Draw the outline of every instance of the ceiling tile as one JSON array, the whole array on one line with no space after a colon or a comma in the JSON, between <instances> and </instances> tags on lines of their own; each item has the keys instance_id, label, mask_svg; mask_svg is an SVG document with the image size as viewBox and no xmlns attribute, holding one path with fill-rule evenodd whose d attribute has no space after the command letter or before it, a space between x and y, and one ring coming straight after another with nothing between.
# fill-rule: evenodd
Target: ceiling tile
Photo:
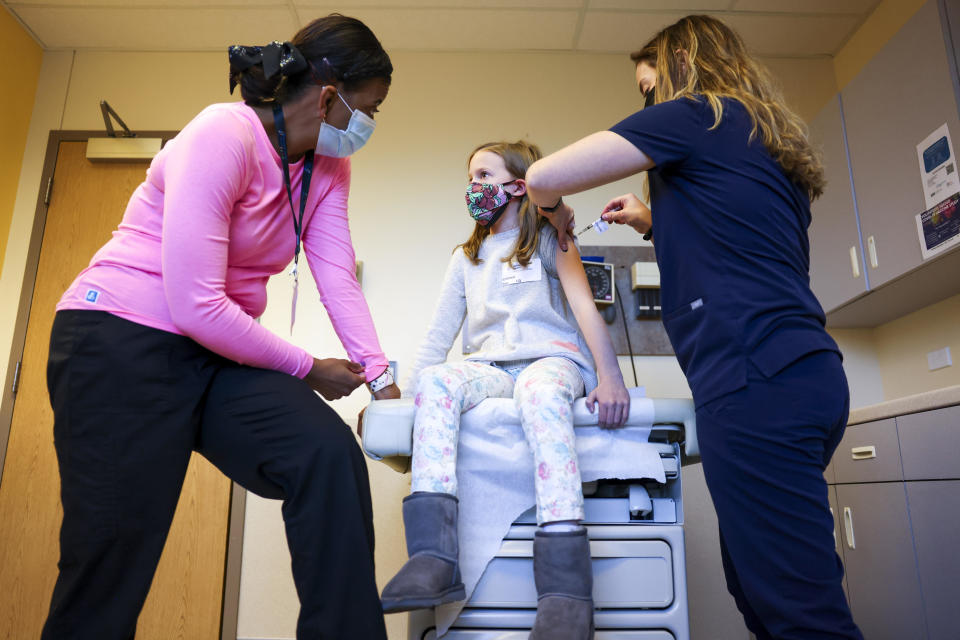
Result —
<instances>
[{"instance_id":1,"label":"ceiling tile","mask_svg":"<svg viewBox=\"0 0 960 640\"><path fill-rule=\"evenodd\" d=\"M205 9L109 8L26 7L21 5L16 12L34 32L47 48L83 48L142 50L203 50L224 48L235 43L254 44L289 38L297 29L292 12L286 9L238 8Z\"/></svg>"},{"instance_id":2,"label":"ceiling tile","mask_svg":"<svg viewBox=\"0 0 960 640\"><path fill-rule=\"evenodd\" d=\"M315 0L293 0L293 4L298 7L323 7L327 12L336 11L349 15L356 9L366 8L395 9L422 8L450 8L454 9L505 8L523 9L538 8L577 9L583 8L585 0L345 0L321 4Z\"/></svg>"},{"instance_id":3,"label":"ceiling tile","mask_svg":"<svg viewBox=\"0 0 960 640\"><path fill-rule=\"evenodd\" d=\"M481 9L470 10L440 9L357 9L348 13L365 22L374 32L387 50L551 50L571 48L579 13L571 10L518 10L506 12L501 10ZM330 7L299 7L298 11L302 24L328 12ZM483 30L477 27L488 25L497 27Z\"/></svg>"},{"instance_id":4,"label":"ceiling tile","mask_svg":"<svg viewBox=\"0 0 960 640\"><path fill-rule=\"evenodd\" d=\"M880 0L735 0L732 8L737 11L806 13L852 14L859 15L863 18L877 6Z\"/></svg>"},{"instance_id":5,"label":"ceiling tile","mask_svg":"<svg viewBox=\"0 0 960 640\"><path fill-rule=\"evenodd\" d=\"M19 12L20 7L65 7L94 9L106 6L144 7L157 8L191 8L237 6L261 7L266 6L288 6L287 0L14 0L16 1L5 3Z\"/></svg>"},{"instance_id":6,"label":"ceiling tile","mask_svg":"<svg viewBox=\"0 0 960 640\"><path fill-rule=\"evenodd\" d=\"M629 52L640 48L661 29L684 17L688 13L650 13L599 11L587 11L579 40L576 46L578 50L613 52Z\"/></svg>"},{"instance_id":7,"label":"ceiling tile","mask_svg":"<svg viewBox=\"0 0 960 640\"><path fill-rule=\"evenodd\" d=\"M661 11L680 12L685 14L690 13L712 11L720 11L728 9L734 0L588 0L588 9L615 9L639 11Z\"/></svg>"},{"instance_id":8,"label":"ceiling tile","mask_svg":"<svg viewBox=\"0 0 960 640\"><path fill-rule=\"evenodd\" d=\"M757 54L772 56L809 56L834 54L861 20L856 16L825 16L767 15L724 13L719 16L743 36L749 48ZM591 11L587 12L578 45L578 49L593 51L629 52L639 48L659 30L686 15L682 13Z\"/></svg>"},{"instance_id":9,"label":"ceiling tile","mask_svg":"<svg viewBox=\"0 0 960 640\"><path fill-rule=\"evenodd\" d=\"M724 20L742 36L751 50L757 54L773 56L798 56L831 55L836 52L862 20L859 16L836 15L832 16L762 15L729 13L723 16Z\"/></svg>"}]
</instances>

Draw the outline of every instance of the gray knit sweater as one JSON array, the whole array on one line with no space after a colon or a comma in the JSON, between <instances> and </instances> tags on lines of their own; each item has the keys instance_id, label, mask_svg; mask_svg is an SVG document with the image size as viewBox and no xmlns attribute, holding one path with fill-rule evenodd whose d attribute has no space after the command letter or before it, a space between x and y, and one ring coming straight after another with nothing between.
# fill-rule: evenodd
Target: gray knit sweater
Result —
<instances>
[{"instance_id":1,"label":"gray knit sweater","mask_svg":"<svg viewBox=\"0 0 960 640\"><path fill-rule=\"evenodd\" d=\"M461 328L463 332L463 351L466 360L487 363L535 359L550 356L564 356L577 364L588 392L597 385L594 361L566 300L556 270L557 235L552 226L546 224L540 233L537 251L526 270L502 261L514 251L520 229L489 235L479 249L480 265L472 264L461 248L457 249L449 262L440 296L425 337L418 349L413 369L404 390L406 397L414 394L420 373L424 367L444 362Z\"/></svg>"}]
</instances>

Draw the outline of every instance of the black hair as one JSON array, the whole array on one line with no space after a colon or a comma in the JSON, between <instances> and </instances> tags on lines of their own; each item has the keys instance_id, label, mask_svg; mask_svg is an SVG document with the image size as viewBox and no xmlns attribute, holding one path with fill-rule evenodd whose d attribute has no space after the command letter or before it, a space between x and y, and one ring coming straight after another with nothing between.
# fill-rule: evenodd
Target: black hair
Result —
<instances>
[{"instance_id":1,"label":"black hair","mask_svg":"<svg viewBox=\"0 0 960 640\"><path fill-rule=\"evenodd\" d=\"M308 62L308 68L289 77L279 73L265 79L262 65L258 64L232 74L231 79L238 83L245 103L252 106L287 102L297 97L304 89L318 82L342 82L346 91L354 91L367 80L378 78L390 83L393 69L390 58L372 31L358 19L334 13L316 19L298 31L291 41Z\"/></svg>"}]
</instances>

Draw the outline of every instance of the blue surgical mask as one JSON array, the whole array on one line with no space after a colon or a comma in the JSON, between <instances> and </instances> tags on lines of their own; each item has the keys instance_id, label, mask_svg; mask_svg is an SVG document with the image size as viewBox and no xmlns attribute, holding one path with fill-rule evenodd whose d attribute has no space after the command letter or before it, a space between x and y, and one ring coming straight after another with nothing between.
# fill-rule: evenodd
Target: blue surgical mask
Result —
<instances>
[{"instance_id":1,"label":"blue surgical mask","mask_svg":"<svg viewBox=\"0 0 960 640\"><path fill-rule=\"evenodd\" d=\"M377 124L374 120L358 109L353 109L338 92L338 97L352 113L351 117L345 130L340 130L325 122L321 124L316 151L319 155L341 158L349 156L364 146L371 136Z\"/></svg>"}]
</instances>

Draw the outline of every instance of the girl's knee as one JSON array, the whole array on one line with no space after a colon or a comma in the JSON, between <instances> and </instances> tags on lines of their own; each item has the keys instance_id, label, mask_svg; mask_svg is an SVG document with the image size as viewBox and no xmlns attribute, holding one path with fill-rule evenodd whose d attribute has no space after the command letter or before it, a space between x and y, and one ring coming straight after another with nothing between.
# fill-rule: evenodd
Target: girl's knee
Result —
<instances>
[{"instance_id":1,"label":"girl's knee","mask_svg":"<svg viewBox=\"0 0 960 640\"><path fill-rule=\"evenodd\" d=\"M416 402L419 407L424 398L453 395L461 385L461 381L445 363L427 367L422 370L417 381L416 396Z\"/></svg>"},{"instance_id":2,"label":"girl's knee","mask_svg":"<svg viewBox=\"0 0 960 640\"><path fill-rule=\"evenodd\" d=\"M530 405L559 407L564 406L569 407L573 401L573 396L562 387L549 380L529 378L523 381L518 380L514 393L514 399L520 409Z\"/></svg>"}]
</instances>

